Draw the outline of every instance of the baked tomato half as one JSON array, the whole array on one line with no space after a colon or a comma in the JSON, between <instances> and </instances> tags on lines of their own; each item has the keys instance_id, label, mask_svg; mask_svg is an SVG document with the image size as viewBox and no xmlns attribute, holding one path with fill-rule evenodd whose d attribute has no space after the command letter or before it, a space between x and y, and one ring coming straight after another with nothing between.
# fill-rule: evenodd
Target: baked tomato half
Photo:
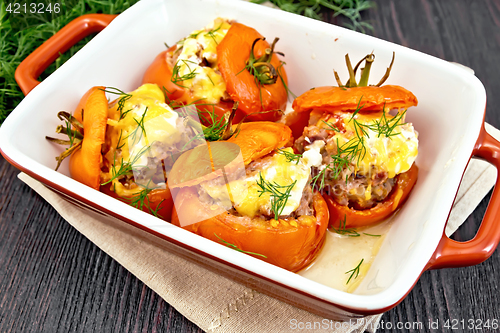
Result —
<instances>
[{"instance_id":1,"label":"baked tomato half","mask_svg":"<svg viewBox=\"0 0 500 333\"><path fill-rule=\"evenodd\" d=\"M175 126L178 115L165 103L163 92L155 85L143 85L134 92L126 93L114 88L93 87L82 97L73 115L66 112L60 112L59 117L66 122L66 126L59 126L56 132L68 135L69 141L47 138L53 142L71 145L57 159L60 164L64 158L69 157L69 169L71 177L84 184L121 200L137 208L167 220L171 217L173 201L163 173L156 165L149 165L148 157L155 158L154 154L160 154L175 144L182 134ZM117 99L109 103L105 92L118 95ZM151 149L153 143L156 151L146 155ZM151 144L145 138L148 133ZM165 139L161 142L154 138ZM147 164L138 163L146 160Z\"/></svg>"},{"instance_id":2,"label":"baked tomato half","mask_svg":"<svg viewBox=\"0 0 500 333\"><path fill-rule=\"evenodd\" d=\"M247 120L277 120L285 109L287 98L287 76L284 68L274 49L277 40L270 45L255 29L241 24L218 18L210 25L203 29L194 32L157 56L144 74L143 83L154 83L163 89L168 100L174 104L182 105L195 104L200 112L200 117L206 121L210 121L210 114L220 117L231 111L236 102L238 102L238 110L232 122L239 123L245 116Z\"/></svg>"},{"instance_id":3,"label":"baked tomato half","mask_svg":"<svg viewBox=\"0 0 500 333\"><path fill-rule=\"evenodd\" d=\"M288 146L292 137L291 130L284 124L269 122L252 122L242 124L226 142L211 142L206 149L196 148L180 156L169 175L169 183L172 189L175 205L172 217L172 223L192 232L291 271L297 271L308 265L317 255L323 244L329 219L328 208L321 194L313 192L309 183L311 170L310 161L298 155L292 159L293 149ZM237 169L234 156L241 159L241 169ZM216 149L219 145L223 146L221 150Z\"/></svg>"},{"instance_id":4,"label":"baked tomato half","mask_svg":"<svg viewBox=\"0 0 500 333\"><path fill-rule=\"evenodd\" d=\"M104 87L94 87L87 91L81 99L74 113L74 117L83 127L76 127L81 133L83 137L81 143L81 147L74 150L70 157L69 164L69 169L71 177L84 184L98 190L100 185L100 169L102 162L101 148L105 141L105 137L107 122L108 102L104 92Z\"/></svg>"},{"instance_id":5,"label":"baked tomato half","mask_svg":"<svg viewBox=\"0 0 500 333\"><path fill-rule=\"evenodd\" d=\"M354 228L368 226L382 221L389 217L405 203L418 178L418 168L414 163L408 171L396 176L396 184L389 196L382 201L378 203L373 207L362 210L339 204L332 196L325 196L325 200L328 206L330 214L330 225L336 228Z\"/></svg>"},{"instance_id":6,"label":"baked tomato half","mask_svg":"<svg viewBox=\"0 0 500 333\"><path fill-rule=\"evenodd\" d=\"M295 149L301 153L312 150L321 153L322 161L321 165L313 170L313 185L323 192L330 211L330 224L334 227L362 227L377 223L389 217L405 202L417 179L418 169L414 163L418 153L418 133L410 122L405 121L408 108L418 104L417 98L405 88L393 85L382 85L389 75L394 59L394 55L386 74L377 85L368 86L368 78L374 55L370 54L365 57L353 68L347 54L346 61L350 78L344 85L335 72L338 87L331 86L317 87L306 92L295 99L293 106L295 113L309 115L309 123L295 143ZM359 83L356 78L356 70L363 67Z\"/></svg>"},{"instance_id":7,"label":"baked tomato half","mask_svg":"<svg viewBox=\"0 0 500 333\"><path fill-rule=\"evenodd\" d=\"M257 258L291 271L296 272L310 264L316 257L323 245L328 224L328 208L325 201L317 191L313 197L314 215L289 219L271 220L252 218L242 218L227 212L197 223L185 226L185 229L216 242L235 248ZM198 219L198 214L203 214L202 210L211 208L200 203L198 194L194 188L183 188L176 196L176 206L172 215L172 223L180 226L177 210L182 210L191 213L193 220Z\"/></svg>"}]
</instances>

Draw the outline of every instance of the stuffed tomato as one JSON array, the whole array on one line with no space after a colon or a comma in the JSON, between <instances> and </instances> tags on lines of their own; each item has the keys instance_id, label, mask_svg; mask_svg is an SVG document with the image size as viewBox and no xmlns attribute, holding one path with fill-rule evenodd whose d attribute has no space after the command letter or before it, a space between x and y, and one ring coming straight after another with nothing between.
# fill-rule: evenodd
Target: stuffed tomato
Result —
<instances>
[{"instance_id":1,"label":"stuffed tomato","mask_svg":"<svg viewBox=\"0 0 500 333\"><path fill-rule=\"evenodd\" d=\"M199 157L193 158L194 150L189 152L179 165L175 164L169 179L175 201L175 206L171 222L192 232L291 271L298 271L313 261L323 244L328 223L328 211L327 204L319 193L313 191L310 185L311 167L321 162L321 156L308 153L301 155L294 154L290 147L284 148L291 140L291 130L283 124L267 122L253 122L242 124L239 130L225 142L239 146L244 166L242 178L232 179L228 171L235 172L234 168L226 169L224 177L214 178L209 175L200 176L200 170L204 164ZM209 143L211 153L215 156L214 143ZM196 165L185 165L188 160L197 161ZM205 163L212 166L218 163L212 160ZM218 210L218 214L210 216L213 210ZM224 199L221 194L227 191L228 195ZM190 173L197 177L189 177Z\"/></svg>"},{"instance_id":2,"label":"stuffed tomato","mask_svg":"<svg viewBox=\"0 0 500 333\"><path fill-rule=\"evenodd\" d=\"M57 132L68 135L69 141L47 138L57 143L68 144L70 147L58 157L58 166L65 157L69 157L69 169L71 177L86 185L119 199L135 207L165 219L170 219L173 203L170 191L167 185L165 171L169 156L185 149L185 143L198 144L198 140L192 140L196 135L193 128L186 126L186 120L165 103L164 94L158 86L151 84L146 84L127 94L115 88L93 87L83 96L73 115L65 112L60 112L59 117L66 119L66 126L59 126ZM106 94L119 95L117 99L109 103Z\"/></svg>"},{"instance_id":3,"label":"stuffed tomato","mask_svg":"<svg viewBox=\"0 0 500 333\"><path fill-rule=\"evenodd\" d=\"M283 64L274 49L278 38L270 45L261 34L254 29L242 24L218 18L205 28L194 32L157 56L145 73L142 83L155 83L163 89L168 99L184 105L196 103L202 113L213 113L218 116L223 116L231 110L236 101L238 104L238 111L234 121L239 122L244 116L248 120L278 120L286 106L287 100L287 78Z\"/></svg>"},{"instance_id":4,"label":"stuffed tomato","mask_svg":"<svg viewBox=\"0 0 500 333\"><path fill-rule=\"evenodd\" d=\"M310 113L309 124L295 143L295 148L300 152L315 150L320 152L322 156L321 166L313 168L313 185L322 191L329 207L331 226L345 228L366 226L384 220L396 211L406 200L417 179L418 169L414 162L418 153L418 134L411 123L405 122L406 112L409 107L418 105L417 97L403 87L391 85L382 86L392 67L392 61L383 79L375 86L367 86L369 71L375 55L369 54L352 69L348 56L345 56L351 78L343 85L336 72L338 87L320 87L309 90L294 101L293 106L296 113ZM365 62L359 82L355 79L356 71Z\"/></svg>"}]
</instances>

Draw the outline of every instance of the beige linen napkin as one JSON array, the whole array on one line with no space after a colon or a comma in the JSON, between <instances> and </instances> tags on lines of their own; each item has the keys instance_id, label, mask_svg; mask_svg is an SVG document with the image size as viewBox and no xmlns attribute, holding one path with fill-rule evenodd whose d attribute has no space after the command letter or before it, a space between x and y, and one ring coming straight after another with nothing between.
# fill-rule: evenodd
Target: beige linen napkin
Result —
<instances>
[{"instance_id":1,"label":"beige linen napkin","mask_svg":"<svg viewBox=\"0 0 500 333\"><path fill-rule=\"evenodd\" d=\"M327 325L329 329L312 329L307 332L374 332L382 315L369 316L358 321L344 322L333 322L282 302L253 290L179 257L163 248L159 239L141 230L116 219L99 215L72 205L37 181L22 172L18 177L31 187L53 206L65 220L142 281L182 314L206 332L287 332L316 323L322 327ZM452 211L446 230L448 236L458 228L492 187L496 178L496 169L487 163L477 160L472 160L466 172ZM500 131L487 125L487 131L500 140Z\"/></svg>"}]
</instances>

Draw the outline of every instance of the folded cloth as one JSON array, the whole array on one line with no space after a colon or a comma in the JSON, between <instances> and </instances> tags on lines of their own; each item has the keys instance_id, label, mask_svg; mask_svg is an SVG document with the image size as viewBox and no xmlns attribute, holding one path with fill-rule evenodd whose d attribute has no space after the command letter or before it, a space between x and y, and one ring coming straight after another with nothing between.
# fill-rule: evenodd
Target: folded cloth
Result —
<instances>
[{"instance_id":1,"label":"folded cloth","mask_svg":"<svg viewBox=\"0 0 500 333\"><path fill-rule=\"evenodd\" d=\"M326 330L312 329L307 332L375 332L382 314L369 316L357 321L345 322L332 322L261 293L255 291L186 260L164 249L157 237L114 218L103 216L75 206L47 188L42 184L22 172L18 177L38 193L58 211L61 216L86 237L142 281L182 314L206 332L290 332L294 326L321 323L321 327L328 326ZM494 167L485 162L473 159L469 164L451 212L446 231L449 236L459 227L494 185L496 177L496 171ZM500 141L500 131L487 124L487 131Z\"/></svg>"}]
</instances>

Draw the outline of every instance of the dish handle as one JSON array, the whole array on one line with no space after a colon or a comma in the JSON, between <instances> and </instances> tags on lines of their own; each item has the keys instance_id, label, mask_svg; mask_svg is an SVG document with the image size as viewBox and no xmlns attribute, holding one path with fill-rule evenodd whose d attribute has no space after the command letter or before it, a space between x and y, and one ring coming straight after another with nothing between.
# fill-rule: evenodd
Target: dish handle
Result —
<instances>
[{"instance_id":1,"label":"dish handle","mask_svg":"<svg viewBox=\"0 0 500 333\"><path fill-rule=\"evenodd\" d=\"M45 42L26 58L21 63L17 68L15 72L15 78L25 96L35 87L41 82L37 80L44 70L63 53L82 39L93 33L99 32L105 28L118 15L100 14L87 14L79 17L73 20Z\"/></svg>"},{"instance_id":2,"label":"dish handle","mask_svg":"<svg viewBox=\"0 0 500 333\"><path fill-rule=\"evenodd\" d=\"M486 131L483 123L480 134L473 151L472 155L483 159L494 165L497 169L497 179L492 195L482 222L475 237L469 241L463 242L455 241L446 236L444 232L441 240L433 255L427 264L426 269L437 269L441 268L470 266L478 264L484 261L492 255L499 243L500 239L500 147L500 143L489 134Z\"/></svg>"}]
</instances>

